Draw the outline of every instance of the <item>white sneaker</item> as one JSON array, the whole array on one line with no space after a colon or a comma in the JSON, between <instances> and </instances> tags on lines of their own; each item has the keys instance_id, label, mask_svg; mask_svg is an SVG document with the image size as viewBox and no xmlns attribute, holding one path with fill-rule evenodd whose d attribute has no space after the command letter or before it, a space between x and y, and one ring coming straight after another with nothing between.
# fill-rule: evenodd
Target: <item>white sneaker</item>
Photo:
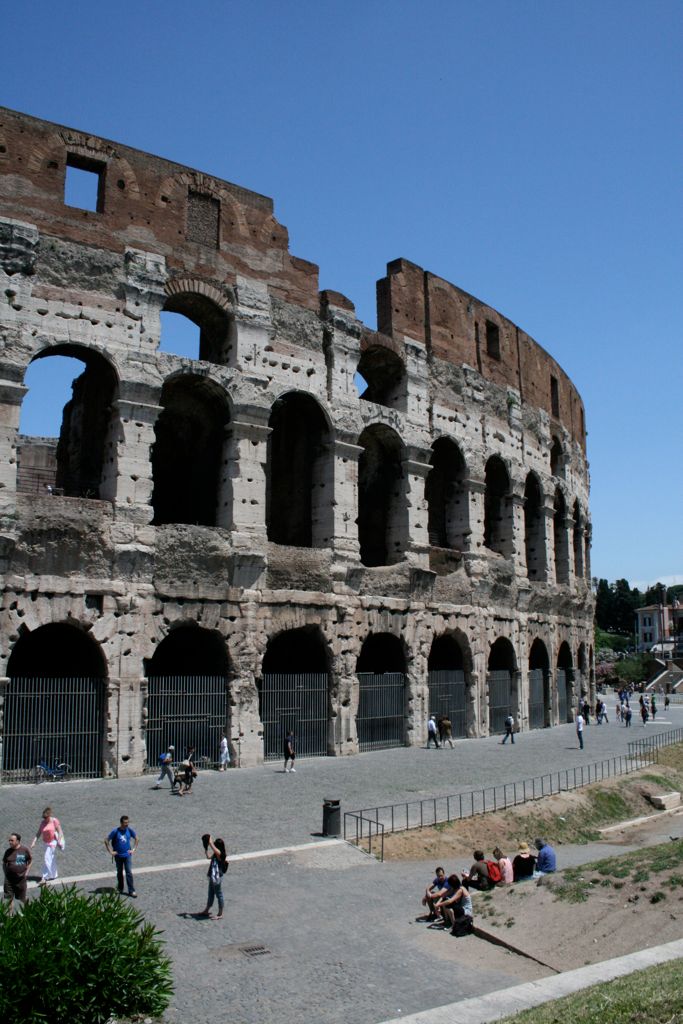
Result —
<instances>
[{"instance_id":1,"label":"white sneaker","mask_svg":"<svg viewBox=\"0 0 683 1024\"><path fill-rule=\"evenodd\" d=\"M289 773L291 769L289 768L285 768L285 773Z\"/></svg>"},{"instance_id":2,"label":"white sneaker","mask_svg":"<svg viewBox=\"0 0 683 1024\"><path fill-rule=\"evenodd\" d=\"M290 770L292 772L296 772L296 770L293 766Z\"/></svg>"}]
</instances>

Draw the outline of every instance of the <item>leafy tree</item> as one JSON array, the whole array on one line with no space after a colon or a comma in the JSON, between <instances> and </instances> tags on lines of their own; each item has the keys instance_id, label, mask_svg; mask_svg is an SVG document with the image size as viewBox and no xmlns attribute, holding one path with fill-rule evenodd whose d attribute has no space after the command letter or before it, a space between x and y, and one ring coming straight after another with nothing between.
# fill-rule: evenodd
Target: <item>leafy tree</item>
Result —
<instances>
[{"instance_id":1,"label":"leafy tree","mask_svg":"<svg viewBox=\"0 0 683 1024\"><path fill-rule=\"evenodd\" d=\"M10 916L5 902L0 906L0 1020L36 1024L105 1024L111 1016L160 1015L169 1003L173 989L170 962L163 951L158 932L129 904L124 902L114 893L85 896L72 887L63 889L43 888L39 899L29 901L22 914Z\"/></svg>"}]
</instances>

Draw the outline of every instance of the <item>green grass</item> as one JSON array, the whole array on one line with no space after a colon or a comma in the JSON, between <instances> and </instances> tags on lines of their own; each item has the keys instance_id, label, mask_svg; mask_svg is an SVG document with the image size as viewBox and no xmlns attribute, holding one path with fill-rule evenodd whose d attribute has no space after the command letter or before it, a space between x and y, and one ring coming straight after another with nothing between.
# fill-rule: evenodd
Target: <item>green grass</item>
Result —
<instances>
[{"instance_id":1,"label":"green grass","mask_svg":"<svg viewBox=\"0 0 683 1024\"><path fill-rule=\"evenodd\" d=\"M673 842L645 848L617 857L610 857L578 867L566 869L557 879L548 882L556 898L572 903L585 902L595 887L611 883L615 889L622 888L623 882L614 879L627 880L635 884L650 881L651 875L672 870L683 865L683 842ZM683 885L683 876L673 874L672 886Z\"/></svg>"},{"instance_id":2,"label":"green grass","mask_svg":"<svg viewBox=\"0 0 683 1024\"><path fill-rule=\"evenodd\" d=\"M592 1024L683 1024L683 1004L681 996L681 983L683 961L677 960L641 971L613 981L606 981L580 992L506 1018L499 1024Z\"/></svg>"}]
</instances>

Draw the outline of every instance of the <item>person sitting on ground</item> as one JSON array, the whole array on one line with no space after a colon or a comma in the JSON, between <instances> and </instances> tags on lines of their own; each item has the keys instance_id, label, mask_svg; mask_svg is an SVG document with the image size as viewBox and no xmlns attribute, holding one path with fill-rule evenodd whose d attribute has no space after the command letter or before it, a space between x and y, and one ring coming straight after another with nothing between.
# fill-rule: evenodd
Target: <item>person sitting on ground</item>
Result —
<instances>
[{"instance_id":1,"label":"person sitting on ground","mask_svg":"<svg viewBox=\"0 0 683 1024\"><path fill-rule=\"evenodd\" d=\"M435 905L437 901L448 894L449 890L449 885L446 877L444 868L440 866L436 868L435 876L431 884L428 886L422 899L422 905L428 908L429 912L427 920L436 920L437 916Z\"/></svg>"},{"instance_id":2,"label":"person sitting on ground","mask_svg":"<svg viewBox=\"0 0 683 1024\"><path fill-rule=\"evenodd\" d=\"M524 881L533 877L534 870L536 865L536 859L530 852L529 846L525 841L519 844L518 852L513 861L513 873L515 882Z\"/></svg>"},{"instance_id":3,"label":"person sitting on ground","mask_svg":"<svg viewBox=\"0 0 683 1024\"><path fill-rule=\"evenodd\" d=\"M462 884L467 888L473 888L482 891L488 891L494 886L489 877L489 870L482 850L476 850L473 852L474 862L469 871L464 873L462 877Z\"/></svg>"},{"instance_id":4,"label":"person sitting on ground","mask_svg":"<svg viewBox=\"0 0 683 1024\"><path fill-rule=\"evenodd\" d=\"M473 927L473 910L471 897L467 888L463 885L459 885L457 876L451 875L448 880L451 889L450 894L446 896L437 903L437 909L447 926L451 925L451 934L455 936L463 936L470 933Z\"/></svg>"},{"instance_id":5,"label":"person sitting on ground","mask_svg":"<svg viewBox=\"0 0 683 1024\"><path fill-rule=\"evenodd\" d=\"M500 869L502 878L499 884L504 885L513 883L514 879L514 874L512 862L509 857L505 856L498 846L493 851L493 855Z\"/></svg>"},{"instance_id":6,"label":"person sitting on ground","mask_svg":"<svg viewBox=\"0 0 683 1024\"><path fill-rule=\"evenodd\" d=\"M553 847L545 840L541 838L536 838L534 845L539 852L536 864L535 875L543 875L556 872L556 854Z\"/></svg>"}]
</instances>

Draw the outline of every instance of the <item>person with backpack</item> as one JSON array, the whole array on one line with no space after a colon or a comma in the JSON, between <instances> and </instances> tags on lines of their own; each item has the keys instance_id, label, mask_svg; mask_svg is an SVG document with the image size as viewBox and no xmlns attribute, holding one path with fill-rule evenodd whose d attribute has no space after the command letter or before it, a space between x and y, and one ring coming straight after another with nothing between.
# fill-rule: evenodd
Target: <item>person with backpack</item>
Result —
<instances>
[{"instance_id":1,"label":"person with backpack","mask_svg":"<svg viewBox=\"0 0 683 1024\"><path fill-rule=\"evenodd\" d=\"M501 744L505 744L509 737L513 745L515 743L514 734L514 719L511 713L509 713L504 722L505 728L505 734Z\"/></svg>"},{"instance_id":2,"label":"person with backpack","mask_svg":"<svg viewBox=\"0 0 683 1024\"><path fill-rule=\"evenodd\" d=\"M205 834L202 838L206 855L210 862L207 874L208 882L207 906L198 916L207 917L216 920L223 920L224 898L222 890L222 882L223 876L228 870L229 864L224 840L220 838L212 839L211 834ZM218 908L218 914L213 917L211 910L215 899L217 900Z\"/></svg>"},{"instance_id":3,"label":"person with backpack","mask_svg":"<svg viewBox=\"0 0 683 1024\"><path fill-rule=\"evenodd\" d=\"M160 774L154 787L157 790L161 788L161 784L164 778L168 778L171 785L171 790L174 790L176 782L172 766L174 747L170 744L168 749L159 756Z\"/></svg>"},{"instance_id":4,"label":"person with backpack","mask_svg":"<svg viewBox=\"0 0 683 1024\"><path fill-rule=\"evenodd\" d=\"M476 889L480 891L489 891L495 884L494 880L491 876L491 865L494 862L486 862L483 851L479 850L475 850L473 854L474 862L467 873L466 871L462 877L462 885L469 889L470 888ZM498 876L498 882L502 878L500 871L496 864L496 869Z\"/></svg>"}]
</instances>

